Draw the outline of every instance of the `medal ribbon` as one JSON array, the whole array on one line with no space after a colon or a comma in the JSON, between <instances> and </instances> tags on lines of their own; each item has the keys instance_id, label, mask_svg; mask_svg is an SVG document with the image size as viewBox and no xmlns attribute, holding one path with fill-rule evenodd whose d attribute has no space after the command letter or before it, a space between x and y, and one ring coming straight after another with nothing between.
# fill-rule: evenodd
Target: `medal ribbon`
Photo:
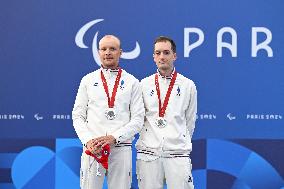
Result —
<instances>
[{"instance_id":1,"label":"medal ribbon","mask_svg":"<svg viewBox=\"0 0 284 189\"><path fill-rule=\"evenodd\" d=\"M122 70L123 69L119 68L117 76L115 82L111 97L109 96L109 92L107 82L104 75L102 69L101 72L101 78L104 88L106 94L108 99L108 104L109 108L113 108L114 106L115 99L117 90L120 80L122 74Z\"/></svg>"},{"instance_id":2,"label":"medal ribbon","mask_svg":"<svg viewBox=\"0 0 284 189\"><path fill-rule=\"evenodd\" d=\"M163 105L162 107L161 98L159 84L158 79L158 75L156 72L155 78L155 82L157 94L159 102L159 117L164 117L165 113L168 103L171 93L172 90L177 76L177 72L175 71L171 79L170 84L167 91L164 101Z\"/></svg>"}]
</instances>

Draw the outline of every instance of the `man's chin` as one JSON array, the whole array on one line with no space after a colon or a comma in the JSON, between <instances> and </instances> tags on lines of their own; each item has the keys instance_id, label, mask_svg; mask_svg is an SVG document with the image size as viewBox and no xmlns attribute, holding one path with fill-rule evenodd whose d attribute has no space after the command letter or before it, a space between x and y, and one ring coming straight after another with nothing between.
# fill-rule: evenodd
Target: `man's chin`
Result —
<instances>
[{"instance_id":1,"label":"man's chin","mask_svg":"<svg viewBox=\"0 0 284 189\"><path fill-rule=\"evenodd\" d=\"M103 65L104 67L109 68L116 68L117 66L117 64L113 62L104 62Z\"/></svg>"},{"instance_id":2,"label":"man's chin","mask_svg":"<svg viewBox=\"0 0 284 189\"><path fill-rule=\"evenodd\" d=\"M171 68L167 65L163 65L165 64L159 66L159 70L166 71Z\"/></svg>"}]
</instances>

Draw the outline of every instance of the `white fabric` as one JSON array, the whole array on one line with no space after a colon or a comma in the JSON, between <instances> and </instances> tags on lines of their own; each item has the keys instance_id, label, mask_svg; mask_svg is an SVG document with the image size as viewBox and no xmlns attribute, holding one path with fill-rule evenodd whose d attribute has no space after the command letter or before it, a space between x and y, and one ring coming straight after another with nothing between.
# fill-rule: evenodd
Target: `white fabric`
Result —
<instances>
[{"instance_id":1,"label":"white fabric","mask_svg":"<svg viewBox=\"0 0 284 189\"><path fill-rule=\"evenodd\" d=\"M77 134L83 145L85 145L89 140L106 135L112 135L116 140L116 145L111 147L111 153L109 161L109 170L107 178L109 189L129 189L131 181L131 149L130 147L135 134L139 132L143 125L145 112L143 103L141 87L139 82L135 77L123 70L117 91L114 106L117 114L115 120L108 120L104 113L108 108L108 102L101 78L101 71L102 69L108 85L108 87L110 96L112 96L112 92L117 74L118 74L117 70L103 69L101 68L83 77L80 84L72 113L73 125ZM103 183L105 171L102 167L97 170L97 163L92 157L88 156L83 153L81 164L81 183L83 189L101 189ZM127 147L127 151L123 150ZM103 176L96 176L100 174Z\"/></svg>"},{"instance_id":2,"label":"white fabric","mask_svg":"<svg viewBox=\"0 0 284 189\"><path fill-rule=\"evenodd\" d=\"M131 147L115 147L111 149L111 153L109 157L109 167L107 173L107 177L108 189L130 189L131 185L132 177L132 154ZM81 157L80 181L80 189L102 189L104 181L106 174L106 170L102 166L102 165L97 163L94 158L83 153ZM96 166L99 165L99 167Z\"/></svg>"},{"instance_id":3,"label":"white fabric","mask_svg":"<svg viewBox=\"0 0 284 189\"><path fill-rule=\"evenodd\" d=\"M134 135L142 129L144 118L144 108L141 89L139 82L135 77L123 70L119 85L117 90L116 99L114 105L117 114L115 120L108 120L105 115L105 112L108 108L108 101L101 79L101 71L102 69L107 81L110 95L112 95L112 91L115 81L118 72L101 68L85 76L81 81L76 98L72 114L73 125L79 138L84 145L90 140L97 137L108 135L113 135L118 143L131 143Z\"/></svg>"},{"instance_id":4,"label":"white fabric","mask_svg":"<svg viewBox=\"0 0 284 189\"><path fill-rule=\"evenodd\" d=\"M195 127L196 114L197 110L197 93L195 85L191 80L179 74L178 74L170 96L164 118L166 119L167 123L166 128L160 128L156 126L155 121L159 114L158 104L158 100L155 83L155 74L141 80L143 97L146 113L146 118L138 140L136 144L137 152L137 174L139 186L140 189L162 189L164 180L165 178L168 189L194 189L191 172L191 165L189 155L192 149L192 145L191 141L193 132ZM163 104L171 79L160 75L158 77L161 95L161 100Z\"/></svg>"},{"instance_id":5,"label":"white fabric","mask_svg":"<svg viewBox=\"0 0 284 189\"><path fill-rule=\"evenodd\" d=\"M158 128L155 123L155 121L158 116L158 100L156 92L155 79L155 74L146 78L141 81L142 87L143 97L146 113L146 117L143 129L141 130L139 138L136 144L137 152L137 159L141 159L147 161L163 157L189 156L192 149L192 145L191 140L195 125L197 106L197 93L195 85L193 82L180 74L178 74L172 91L164 117L167 121L167 126L164 128ZM160 86L162 105L170 82L170 79L163 78L159 75L159 84Z\"/></svg>"},{"instance_id":6,"label":"white fabric","mask_svg":"<svg viewBox=\"0 0 284 189\"><path fill-rule=\"evenodd\" d=\"M163 189L165 180L168 189L194 189L193 181L191 171L192 167L189 158L185 157L180 158L159 158L153 161L148 162L141 160L137 160L137 166L136 166L139 189Z\"/></svg>"}]
</instances>

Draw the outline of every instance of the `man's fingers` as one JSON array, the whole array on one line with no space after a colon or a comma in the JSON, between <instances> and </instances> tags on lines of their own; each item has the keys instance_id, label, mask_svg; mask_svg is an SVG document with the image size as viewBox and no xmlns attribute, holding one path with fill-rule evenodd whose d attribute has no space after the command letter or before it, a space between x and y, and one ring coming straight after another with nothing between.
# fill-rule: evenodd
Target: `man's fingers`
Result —
<instances>
[{"instance_id":1,"label":"man's fingers","mask_svg":"<svg viewBox=\"0 0 284 189\"><path fill-rule=\"evenodd\" d=\"M94 143L93 143L96 148L101 147L103 147L109 144L110 145L114 143L113 140L113 138L109 136L102 136L94 139Z\"/></svg>"},{"instance_id":2,"label":"man's fingers","mask_svg":"<svg viewBox=\"0 0 284 189\"><path fill-rule=\"evenodd\" d=\"M102 141L98 142L95 147L97 148L101 148L102 145L106 143L105 142L103 139Z\"/></svg>"}]
</instances>

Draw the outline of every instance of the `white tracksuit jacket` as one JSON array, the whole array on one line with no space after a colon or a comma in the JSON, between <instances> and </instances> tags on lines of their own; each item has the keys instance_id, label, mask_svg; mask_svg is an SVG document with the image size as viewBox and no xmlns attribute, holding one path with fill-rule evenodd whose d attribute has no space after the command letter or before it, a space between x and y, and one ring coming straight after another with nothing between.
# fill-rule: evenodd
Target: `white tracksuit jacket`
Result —
<instances>
[{"instance_id":1,"label":"white tracksuit jacket","mask_svg":"<svg viewBox=\"0 0 284 189\"><path fill-rule=\"evenodd\" d=\"M78 91L72 113L73 125L78 136L82 143L85 144L90 140L97 137L108 135L113 135L117 142L116 146L130 146L134 135L140 131L143 125L145 112L142 97L142 93L139 81L135 77L123 70L117 91L114 106L117 115L114 120L108 120L105 115L105 112L108 108L108 102L101 78L101 71L102 69L107 82L110 96L111 96L118 70L113 70L100 68L100 69L88 74L82 78Z\"/></svg>"},{"instance_id":2,"label":"white tracksuit jacket","mask_svg":"<svg viewBox=\"0 0 284 189\"><path fill-rule=\"evenodd\" d=\"M155 83L155 73L141 81L142 87L143 97L146 113L146 117L143 129L141 130L139 138L136 144L137 152L137 158L146 161L154 160L160 157L187 157L192 149L191 139L195 126L197 107L197 94L196 87L193 81L180 74L178 74L173 88L171 94L165 114L164 118L167 120L167 126L164 128L158 128L155 123L155 121L159 114L158 104L158 100ZM170 81L171 78L166 78L159 75L159 83L161 94L161 102L163 104Z\"/></svg>"}]
</instances>

